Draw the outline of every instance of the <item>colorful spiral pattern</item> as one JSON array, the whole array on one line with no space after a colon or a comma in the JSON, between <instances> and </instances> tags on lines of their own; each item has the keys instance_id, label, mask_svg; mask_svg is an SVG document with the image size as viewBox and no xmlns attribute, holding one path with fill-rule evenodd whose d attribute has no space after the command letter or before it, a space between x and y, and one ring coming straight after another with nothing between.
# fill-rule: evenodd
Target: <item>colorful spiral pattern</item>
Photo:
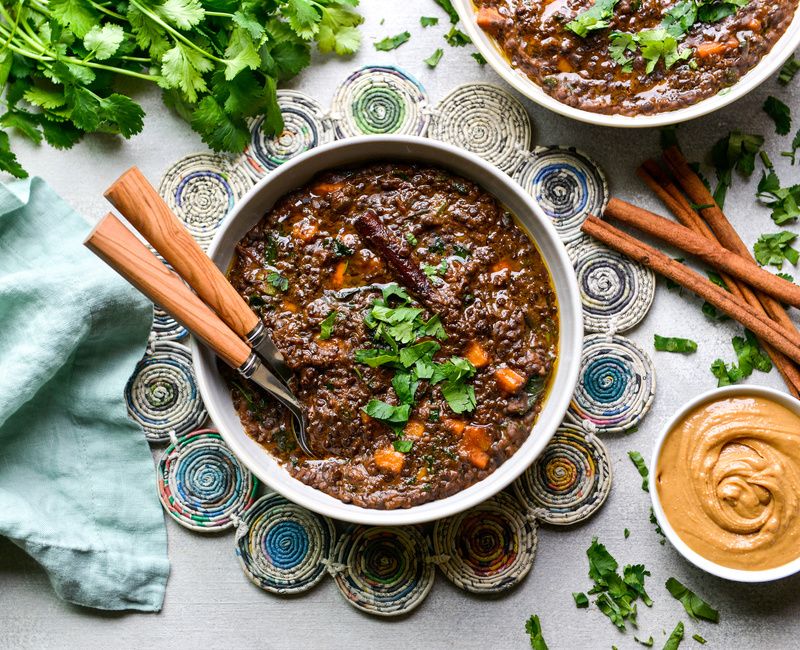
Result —
<instances>
[{"instance_id":1,"label":"colorful spiral pattern","mask_svg":"<svg viewBox=\"0 0 800 650\"><path fill-rule=\"evenodd\" d=\"M431 561L428 541L416 527L360 527L350 528L340 539L335 552L336 569L335 580L340 591L354 607L371 614L382 616L396 616L410 612L425 599L434 582L434 566Z\"/></svg>"},{"instance_id":2,"label":"colorful spiral pattern","mask_svg":"<svg viewBox=\"0 0 800 650\"><path fill-rule=\"evenodd\" d=\"M624 332L636 326L648 313L655 295L655 276L651 270L593 240L582 239L568 245L568 252L576 273L583 305L584 325L589 332Z\"/></svg>"},{"instance_id":3,"label":"colorful spiral pattern","mask_svg":"<svg viewBox=\"0 0 800 650\"><path fill-rule=\"evenodd\" d=\"M263 589L276 594L293 594L306 591L319 582L325 574L335 538L335 530L331 521L290 502L274 493L262 497L243 513L236 535L236 554L245 573L252 582Z\"/></svg>"},{"instance_id":4,"label":"colorful spiral pattern","mask_svg":"<svg viewBox=\"0 0 800 650\"><path fill-rule=\"evenodd\" d=\"M565 423L558 430L553 438L536 461L513 485L519 498L528 505L535 517L547 523L559 525L570 525L588 518L604 503L610 491L612 479L612 471L608 452L600 440L584 431L578 426Z\"/></svg>"},{"instance_id":5,"label":"colorful spiral pattern","mask_svg":"<svg viewBox=\"0 0 800 650\"><path fill-rule=\"evenodd\" d=\"M153 317L152 332L156 339L161 340L180 340L184 338L188 335L188 330L181 325L159 307L154 304Z\"/></svg>"},{"instance_id":6,"label":"colorful spiral pattern","mask_svg":"<svg viewBox=\"0 0 800 650\"><path fill-rule=\"evenodd\" d=\"M234 205L252 186L252 181L241 166L235 166L228 157L212 154L200 153L186 156L170 167L164 175L158 190L167 204L184 223L189 231L203 249L207 248L214 236L220 223L227 215Z\"/></svg>"},{"instance_id":7,"label":"colorful spiral pattern","mask_svg":"<svg viewBox=\"0 0 800 650\"><path fill-rule=\"evenodd\" d=\"M557 231L564 242L570 242L581 237L581 227L588 214L602 215L608 200L608 186L604 174L590 158L572 148L554 147L537 147L511 175L537 202L542 209L552 220Z\"/></svg>"},{"instance_id":8,"label":"colorful spiral pattern","mask_svg":"<svg viewBox=\"0 0 800 650\"><path fill-rule=\"evenodd\" d=\"M251 141L244 153L242 162L247 173L256 181L262 178L270 171L296 156L317 146L331 142L335 139L335 132L332 122L317 101L301 92L290 90L279 90L276 97L285 123L281 134L268 137L263 130L264 116L255 117L250 123Z\"/></svg>"},{"instance_id":9,"label":"colorful spiral pattern","mask_svg":"<svg viewBox=\"0 0 800 650\"><path fill-rule=\"evenodd\" d=\"M158 468L159 497L166 512L183 527L202 532L214 532L230 528L254 500L258 482L241 464L226 445L216 430L205 429L193 432L180 438L167 447L160 460Z\"/></svg>"},{"instance_id":10,"label":"colorful spiral pattern","mask_svg":"<svg viewBox=\"0 0 800 650\"><path fill-rule=\"evenodd\" d=\"M623 432L634 428L648 412L654 398L656 385L655 372L651 359L641 348L627 338L616 335L593 334L584 338L579 381L568 411L568 419L588 429L596 428L602 432Z\"/></svg>"},{"instance_id":11,"label":"colorful spiral pattern","mask_svg":"<svg viewBox=\"0 0 800 650\"><path fill-rule=\"evenodd\" d=\"M137 365L126 387L125 394L129 416L141 426L150 442L159 443L168 441L171 432L180 437L200 427L207 418L207 413L198 390L189 350L181 344L171 341L156 341L151 352L147 353Z\"/></svg>"},{"instance_id":12,"label":"colorful spiral pattern","mask_svg":"<svg viewBox=\"0 0 800 650\"><path fill-rule=\"evenodd\" d=\"M434 112L429 130L429 137L455 145L475 153L505 172L510 173L518 166L523 156L529 153L532 127L528 114L518 100L501 88L485 84L466 84L456 88L439 103Z\"/></svg>"},{"instance_id":13,"label":"colorful spiral pattern","mask_svg":"<svg viewBox=\"0 0 800 650\"><path fill-rule=\"evenodd\" d=\"M351 74L339 87L334 96L332 107L337 134L342 138L362 135L383 134L425 135L430 121L428 96L421 84L408 74L392 66L367 66Z\"/></svg>"},{"instance_id":14,"label":"colorful spiral pattern","mask_svg":"<svg viewBox=\"0 0 800 650\"><path fill-rule=\"evenodd\" d=\"M439 566L450 581L460 588L476 593L498 593L509 589L520 582L528 573L532 567L537 545L537 522L520 511L520 507L514 498L505 493L499 493L493 498L465 512L450 518L437 521L433 533L434 553Z\"/></svg>"}]
</instances>

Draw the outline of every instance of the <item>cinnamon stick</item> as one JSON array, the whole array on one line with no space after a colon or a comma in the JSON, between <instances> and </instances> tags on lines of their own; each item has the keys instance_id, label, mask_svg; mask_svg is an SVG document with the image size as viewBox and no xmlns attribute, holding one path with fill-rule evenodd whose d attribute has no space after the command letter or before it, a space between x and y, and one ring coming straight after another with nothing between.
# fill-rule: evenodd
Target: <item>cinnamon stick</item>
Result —
<instances>
[{"instance_id":1,"label":"cinnamon stick","mask_svg":"<svg viewBox=\"0 0 800 650\"><path fill-rule=\"evenodd\" d=\"M409 249L402 240L395 235L384 225L373 211L368 210L355 218L353 223L356 230L370 248L381 257L396 274L400 282L424 304L429 307L441 307L437 298L437 293L428 278L419 267L412 262Z\"/></svg>"},{"instance_id":2,"label":"cinnamon stick","mask_svg":"<svg viewBox=\"0 0 800 650\"><path fill-rule=\"evenodd\" d=\"M692 207L686 198L654 160L646 160L636 173L682 224L711 240L717 242L715 235ZM800 398L800 370L785 356L759 338L760 343L783 378L789 392L794 396ZM744 300L763 315L767 314L757 295L746 285L735 280L723 272L721 276L731 293Z\"/></svg>"},{"instance_id":3,"label":"cinnamon stick","mask_svg":"<svg viewBox=\"0 0 800 650\"><path fill-rule=\"evenodd\" d=\"M751 258L743 257L696 233L691 229L619 199L611 198L604 214L627 224L670 244L682 251L700 258L709 265L741 280L786 303L800 307L800 286L774 275L757 265Z\"/></svg>"},{"instance_id":4,"label":"cinnamon stick","mask_svg":"<svg viewBox=\"0 0 800 650\"><path fill-rule=\"evenodd\" d=\"M736 320L796 362L800 363L800 335L789 330L761 315L749 305L682 264L596 217L590 215L583 224L582 231L638 262L671 279L680 285L702 297L721 311Z\"/></svg>"}]
</instances>

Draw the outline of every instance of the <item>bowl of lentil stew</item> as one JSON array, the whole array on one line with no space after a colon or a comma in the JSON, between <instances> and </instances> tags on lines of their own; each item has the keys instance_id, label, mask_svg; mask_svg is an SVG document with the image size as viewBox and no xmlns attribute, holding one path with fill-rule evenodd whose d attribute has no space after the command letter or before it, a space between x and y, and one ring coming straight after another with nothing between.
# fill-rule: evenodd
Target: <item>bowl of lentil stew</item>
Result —
<instances>
[{"instance_id":1,"label":"bowl of lentil stew","mask_svg":"<svg viewBox=\"0 0 800 650\"><path fill-rule=\"evenodd\" d=\"M588 123L619 127L654 127L683 122L717 110L741 97L773 75L800 45L800 23L797 0L556 0L540 3L524 3L517 0L453 0L466 31L486 60L505 81L533 101L557 113Z\"/></svg>"},{"instance_id":2,"label":"bowl of lentil stew","mask_svg":"<svg viewBox=\"0 0 800 650\"><path fill-rule=\"evenodd\" d=\"M582 333L582 314L576 281L564 248L548 218L509 177L472 154L443 143L407 136L369 136L341 141L310 151L280 167L254 187L224 222L209 249L209 255L259 314L295 372L292 387L309 412L309 437L318 458L304 458L292 440L289 421L268 400L224 371L206 348L192 341L198 384L210 414L229 446L259 479L294 502L329 517L369 525L414 524L450 516L493 496L521 474L541 452L562 420L577 381ZM393 251L412 265L406 276L389 259Z\"/></svg>"}]
</instances>

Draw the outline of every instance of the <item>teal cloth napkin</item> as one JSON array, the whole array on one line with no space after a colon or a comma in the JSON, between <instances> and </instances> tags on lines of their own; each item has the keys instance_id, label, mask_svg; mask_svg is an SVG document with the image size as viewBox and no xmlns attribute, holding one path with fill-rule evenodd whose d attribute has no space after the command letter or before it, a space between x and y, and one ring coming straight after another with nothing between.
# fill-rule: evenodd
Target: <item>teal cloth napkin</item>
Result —
<instances>
[{"instance_id":1,"label":"teal cloth napkin","mask_svg":"<svg viewBox=\"0 0 800 650\"><path fill-rule=\"evenodd\" d=\"M152 308L149 303L81 244L91 227L39 178L0 187L0 531L37 560L47 572L56 592L64 599L85 606L110 610L133 609L158 612L162 604L169 568L164 518L156 493L153 462L142 431L127 418L123 389L146 345Z\"/></svg>"}]
</instances>

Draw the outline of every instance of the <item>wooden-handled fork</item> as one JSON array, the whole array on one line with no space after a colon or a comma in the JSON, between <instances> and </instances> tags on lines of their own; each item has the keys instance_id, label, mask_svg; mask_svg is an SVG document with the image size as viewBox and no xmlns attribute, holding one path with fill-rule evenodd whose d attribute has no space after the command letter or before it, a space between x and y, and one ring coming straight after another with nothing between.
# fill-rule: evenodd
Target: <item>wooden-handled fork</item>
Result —
<instances>
[{"instance_id":1,"label":"wooden-handled fork","mask_svg":"<svg viewBox=\"0 0 800 650\"><path fill-rule=\"evenodd\" d=\"M238 336L249 343L260 357L286 382L293 375L283 356L269 336L262 322L236 290L200 247L154 188L136 167L132 167L110 186L104 195L109 201L190 286L205 303L213 309Z\"/></svg>"},{"instance_id":2,"label":"wooden-handled fork","mask_svg":"<svg viewBox=\"0 0 800 650\"><path fill-rule=\"evenodd\" d=\"M305 411L292 392L267 366L246 342L213 311L171 270L113 214L109 213L96 226L85 241L85 245L145 295L201 340L231 367L266 390L290 410L296 421L295 434L300 446L307 455L314 456L307 439Z\"/></svg>"}]
</instances>

